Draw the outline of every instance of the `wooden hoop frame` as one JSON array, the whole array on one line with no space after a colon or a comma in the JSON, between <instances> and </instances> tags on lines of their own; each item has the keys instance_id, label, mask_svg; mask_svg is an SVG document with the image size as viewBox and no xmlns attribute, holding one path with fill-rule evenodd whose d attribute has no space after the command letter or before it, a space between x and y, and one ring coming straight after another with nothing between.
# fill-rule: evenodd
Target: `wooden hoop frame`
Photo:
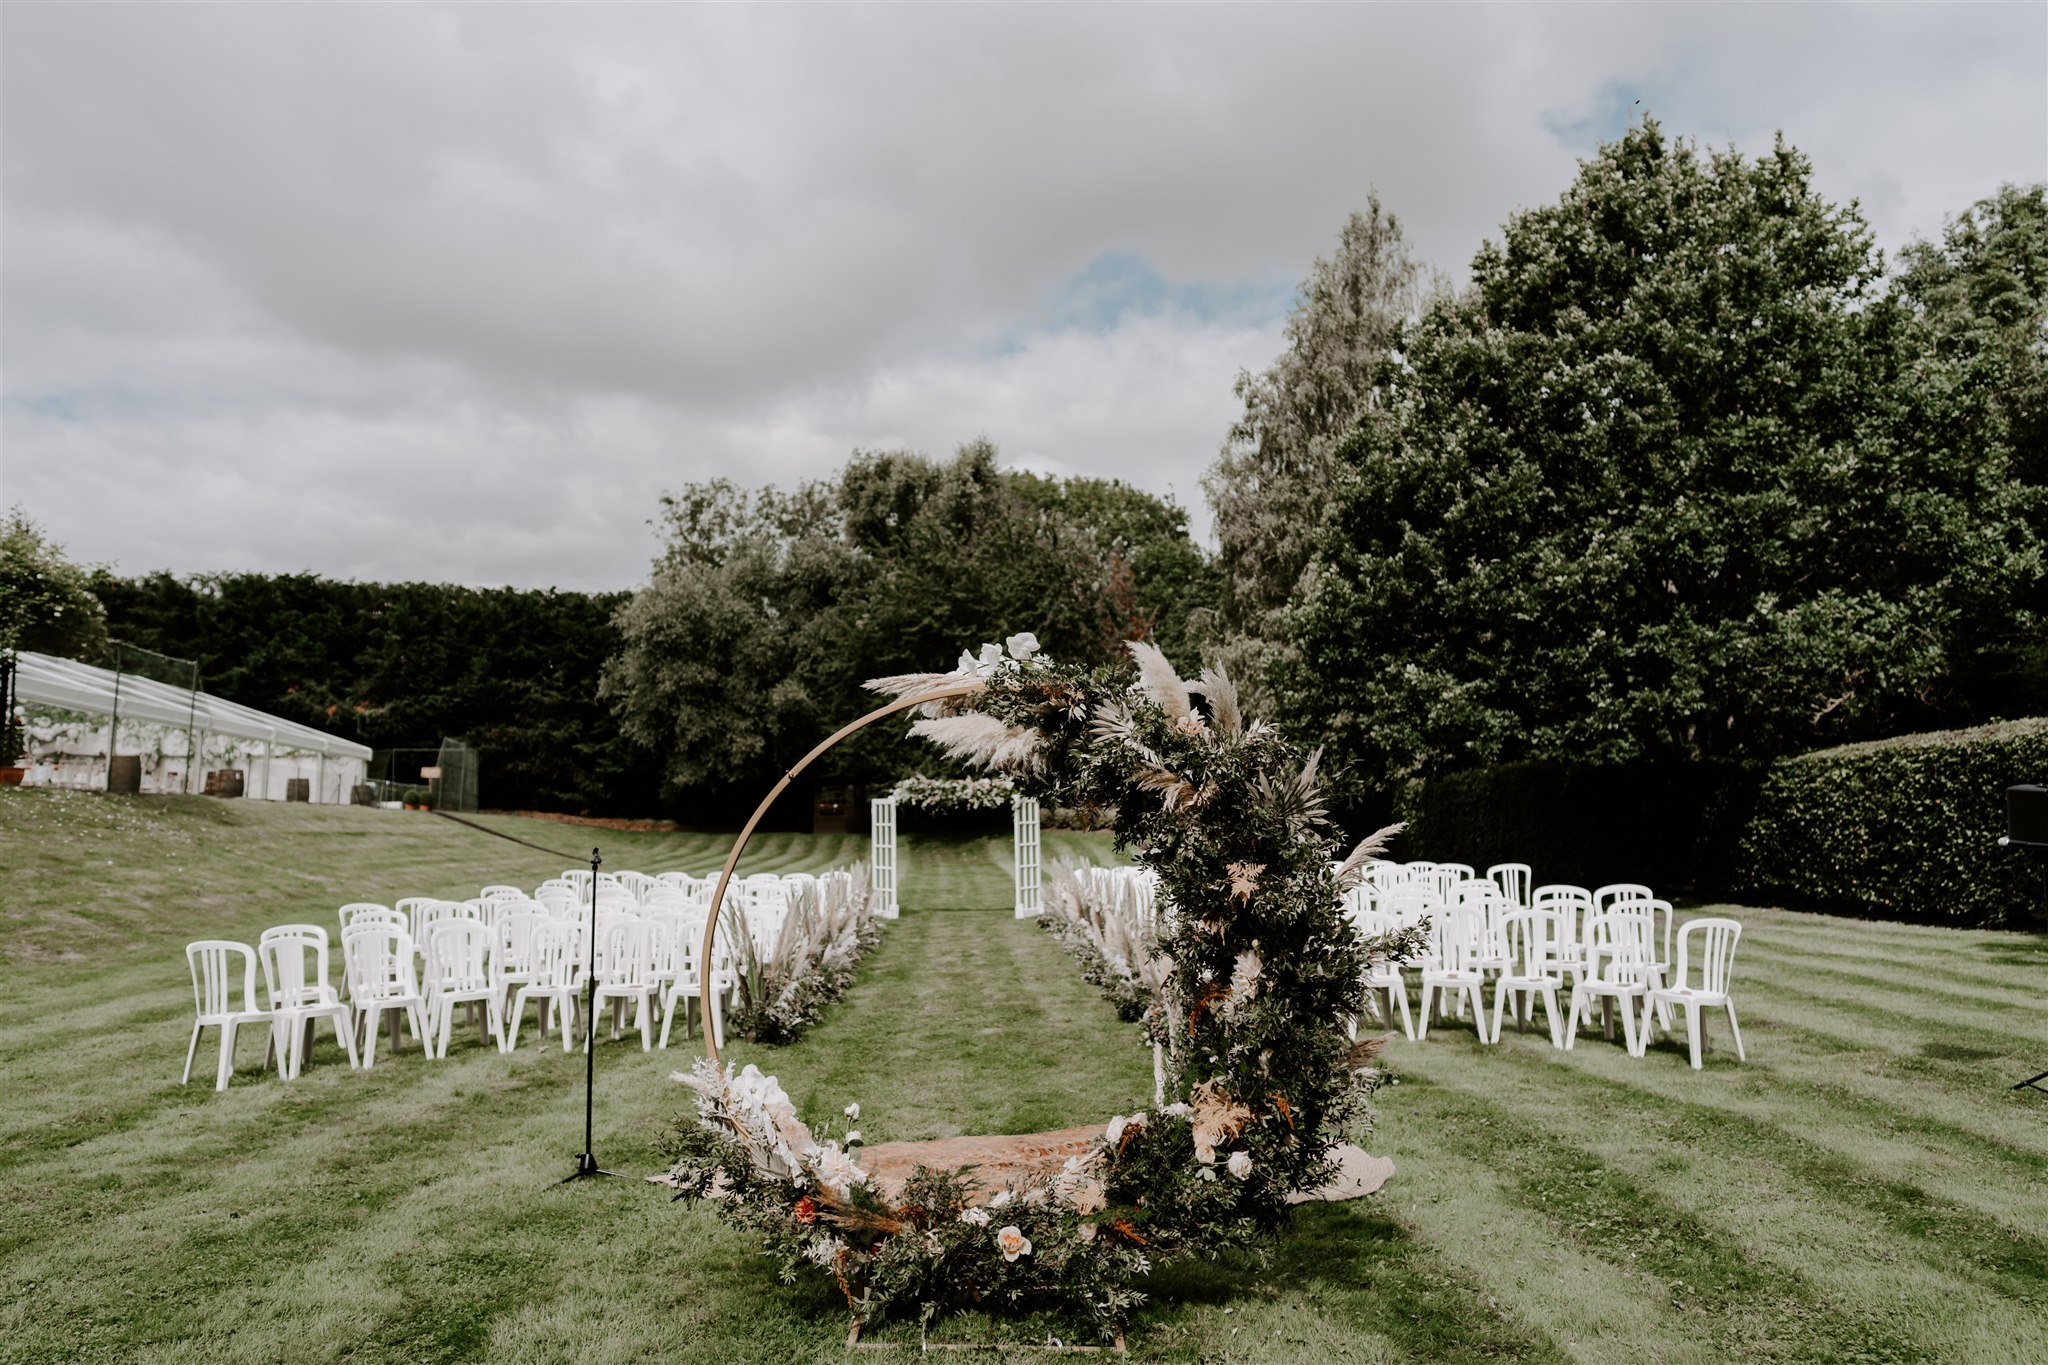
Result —
<instances>
[{"instance_id":1,"label":"wooden hoop frame","mask_svg":"<svg viewBox=\"0 0 2048 1365\"><path fill-rule=\"evenodd\" d=\"M721 1061L714 1030L710 991L714 989L712 968L715 939L726 892L744 850L755 829L777 798L810 764L852 734L880 719L929 702L968 696L983 690L985 684L978 679L915 693L870 712L833 733L797 762L758 805L738 836L725 863L712 896L698 962L700 1019L706 1053L714 1066Z\"/></svg>"}]
</instances>

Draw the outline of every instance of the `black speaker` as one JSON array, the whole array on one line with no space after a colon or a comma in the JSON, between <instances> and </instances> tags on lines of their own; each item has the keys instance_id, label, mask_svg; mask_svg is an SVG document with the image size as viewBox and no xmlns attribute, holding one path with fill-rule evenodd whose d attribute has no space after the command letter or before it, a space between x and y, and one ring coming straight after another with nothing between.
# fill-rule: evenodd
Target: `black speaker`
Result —
<instances>
[{"instance_id":1,"label":"black speaker","mask_svg":"<svg viewBox=\"0 0 2048 1365\"><path fill-rule=\"evenodd\" d=\"M2048 847L2048 787L2023 783L2006 789L2008 824L2007 836L2011 843Z\"/></svg>"}]
</instances>

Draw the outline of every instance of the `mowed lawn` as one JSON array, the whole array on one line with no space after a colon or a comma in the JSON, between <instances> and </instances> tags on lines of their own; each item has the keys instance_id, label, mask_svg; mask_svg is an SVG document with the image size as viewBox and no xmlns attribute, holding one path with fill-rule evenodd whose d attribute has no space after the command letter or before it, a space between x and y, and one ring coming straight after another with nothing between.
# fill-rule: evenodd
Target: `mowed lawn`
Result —
<instances>
[{"instance_id":1,"label":"mowed lawn","mask_svg":"<svg viewBox=\"0 0 2048 1365\"><path fill-rule=\"evenodd\" d=\"M260 1034L248 1033L231 1090L212 1092L210 1034L190 1088L177 1085L192 1013L183 943L302 919L330 926L343 900L469 894L486 881L530 884L573 864L426 814L0 790L0 1160L7 1194L0 1201L0 1360L842 1360L846 1314L834 1290L780 1283L742 1238L638 1179L553 1187L581 1146L583 1057L526 1039L510 1058L462 1034L449 1061L427 1063L413 1044L354 1074L325 1034L299 1083L259 1071ZM1747 929L1736 968L1748 1064L1718 1030L1703 1073L1665 1042L1640 1062L1592 1034L1567 1055L1533 1032L1485 1049L1457 1022L1388 1051L1402 1082L1384 1093L1372 1146L1400 1163L1386 1191L1363 1204L1305 1208L1263 1274L1242 1263L1162 1272L1131 1336L1135 1358L1181 1360L2048 1360L2048 1096L2006 1088L2048 1062L2048 943L2035 936L1894 926L1739 907ZM901 858L905 912L827 1020L795 1047L730 1049L778 1074L802 1107L819 1118L858 1098L870 1140L1038 1129L1098 1119L1149 1102L1149 1058L1045 934L1009 918L1008 840L908 839ZM666 1055L607 1041L598 1049L598 1152L614 1170L652 1173L661 1131L684 1107L668 1074L699 1055L681 1036ZM599 844L611 868L709 870L726 848L716 836L631 834L488 816L480 822L572 855ZM864 855L864 839L778 835L761 838L749 869L821 868ZM1047 833L1047 855L1108 855L1103 837ZM949 1340L1017 1334L1002 1324L949 1323Z\"/></svg>"}]
</instances>

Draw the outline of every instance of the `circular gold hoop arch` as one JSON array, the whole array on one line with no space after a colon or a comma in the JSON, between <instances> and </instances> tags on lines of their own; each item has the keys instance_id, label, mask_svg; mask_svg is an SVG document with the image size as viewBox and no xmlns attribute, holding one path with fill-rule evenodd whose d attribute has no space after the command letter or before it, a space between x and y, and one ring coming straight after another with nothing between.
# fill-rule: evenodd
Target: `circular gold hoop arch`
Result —
<instances>
[{"instance_id":1,"label":"circular gold hoop arch","mask_svg":"<svg viewBox=\"0 0 2048 1365\"><path fill-rule=\"evenodd\" d=\"M711 1002L713 952L726 890L746 846L761 819L791 782L819 757L852 734L882 718L931 701L967 696L982 690L984 684L977 680L928 690L901 699L870 712L829 736L794 765L756 808L738 836L725 863L711 899L698 960L700 1019L706 1054L715 1065L721 1060L714 1032Z\"/></svg>"}]
</instances>

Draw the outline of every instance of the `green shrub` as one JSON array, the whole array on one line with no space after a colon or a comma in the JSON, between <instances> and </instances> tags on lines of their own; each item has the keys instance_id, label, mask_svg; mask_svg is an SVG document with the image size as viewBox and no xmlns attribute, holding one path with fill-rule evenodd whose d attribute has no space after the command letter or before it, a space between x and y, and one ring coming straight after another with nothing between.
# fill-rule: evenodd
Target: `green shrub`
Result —
<instances>
[{"instance_id":1,"label":"green shrub","mask_svg":"<svg viewBox=\"0 0 2048 1365\"><path fill-rule=\"evenodd\" d=\"M2030 857L1995 844L2005 827L2004 791L2008 786L2048 778L2048 718L2033 718L1971 729L1906 736L1809 753L1772 764L1739 845L1739 892L1880 917L1982 925L2032 923L2040 905L2042 871Z\"/></svg>"},{"instance_id":2,"label":"green shrub","mask_svg":"<svg viewBox=\"0 0 2048 1365\"><path fill-rule=\"evenodd\" d=\"M1593 886L1619 881L1647 883L1662 892L1683 888L1718 890L1730 883L1730 854L1756 780L1754 769L1734 764L1637 763L1596 765L1537 760L1449 774L1410 786L1398 810L1411 828L1395 845L1392 857L1464 862L1480 870L1496 862L1523 862L1532 866L1535 880Z\"/></svg>"}]
</instances>

